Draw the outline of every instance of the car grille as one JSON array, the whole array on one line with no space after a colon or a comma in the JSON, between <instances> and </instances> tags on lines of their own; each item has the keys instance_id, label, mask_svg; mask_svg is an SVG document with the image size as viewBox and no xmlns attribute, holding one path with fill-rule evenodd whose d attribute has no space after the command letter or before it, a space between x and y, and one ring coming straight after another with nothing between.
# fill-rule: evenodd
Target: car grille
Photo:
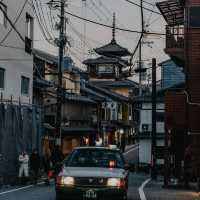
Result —
<instances>
[{"instance_id":1,"label":"car grille","mask_svg":"<svg viewBox=\"0 0 200 200\"><path fill-rule=\"evenodd\" d=\"M79 186L84 186L99 187L103 187L107 185L107 178L101 178L85 177L76 177L75 180L75 184Z\"/></svg>"}]
</instances>

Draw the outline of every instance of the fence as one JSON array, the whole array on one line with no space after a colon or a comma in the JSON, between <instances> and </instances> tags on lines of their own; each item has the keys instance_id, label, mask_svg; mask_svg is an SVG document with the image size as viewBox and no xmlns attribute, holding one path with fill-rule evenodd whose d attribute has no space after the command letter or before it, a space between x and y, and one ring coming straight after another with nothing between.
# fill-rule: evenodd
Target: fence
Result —
<instances>
[{"instance_id":1,"label":"fence","mask_svg":"<svg viewBox=\"0 0 200 200\"><path fill-rule=\"evenodd\" d=\"M41 152L41 109L35 106L31 105L19 105L11 103L5 103L1 102L0 105L0 159L0 179L4 184L15 183L18 172L18 155L22 150L26 150L30 154L33 149L36 148Z\"/></svg>"}]
</instances>

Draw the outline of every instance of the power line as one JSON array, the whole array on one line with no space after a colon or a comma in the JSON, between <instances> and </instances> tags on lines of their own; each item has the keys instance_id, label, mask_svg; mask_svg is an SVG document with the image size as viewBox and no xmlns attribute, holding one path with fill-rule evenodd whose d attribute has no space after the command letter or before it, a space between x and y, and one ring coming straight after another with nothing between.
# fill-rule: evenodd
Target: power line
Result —
<instances>
[{"instance_id":1,"label":"power line","mask_svg":"<svg viewBox=\"0 0 200 200\"><path fill-rule=\"evenodd\" d=\"M20 11L13 24L15 26L22 14L28 1L29 0L25 0L21 10ZM10 29L4 37L0 42L0 44L4 43L4 42L8 37L13 29L13 27L10 28Z\"/></svg>"},{"instance_id":2,"label":"power line","mask_svg":"<svg viewBox=\"0 0 200 200\"><path fill-rule=\"evenodd\" d=\"M158 12L143 6L143 9L154 13L159 15L163 15L162 14ZM138 7L142 7L140 5L136 3L129 0L123 0L129 3Z\"/></svg>"},{"instance_id":3,"label":"power line","mask_svg":"<svg viewBox=\"0 0 200 200\"><path fill-rule=\"evenodd\" d=\"M14 24L13 24L11 20L8 16L4 9L3 9L1 5L3 5L1 1L0 4L0 9L5 17L7 21L8 21L11 26L15 31L23 42L25 42L25 40L21 34L17 29Z\"/></svg>"},{"instance_id":4,"label":"power line","mask_svg":"<svg viewBox=\"0 0 200 200\"><path fill-rule=\"evenodd\" d=\"M70 12L66 11L65 12L65 13L81 20L86 21L90 23L105 27L110 28L114 28L110 25L104 24L99 22L84 18ZM119 27L116 27L116 30L118 30L126 32L141 34L141 33L151 35L167 35L164 33L152 32L140 31L128 29L124 29Z\"/></svg>"},{"instance_id":5,"label":"power line","mask_svg":"<svg viewBox=\"0 0 200 200\"><path fill-rule=\"evenodd\" d=\"M13 46L9 45L0 44L1 47L11 48L12 49L23 50L24 52L24 48L20 47Z\"/></svg>"}]
</instances>

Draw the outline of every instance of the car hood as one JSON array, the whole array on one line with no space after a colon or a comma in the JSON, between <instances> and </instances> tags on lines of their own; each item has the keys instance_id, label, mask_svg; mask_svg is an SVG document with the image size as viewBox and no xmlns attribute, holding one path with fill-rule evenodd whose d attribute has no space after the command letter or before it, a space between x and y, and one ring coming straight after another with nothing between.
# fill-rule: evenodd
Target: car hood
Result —
<instances>
[{"instance_id":1,"label":"car hood","mask_svg":"<svg viewBox=\"0 0 200 200\"><path fill-rule=\"evenodd\" d=\"M85 167L64 167L60 174L58 175L63 176L81 177L93 177L110 178L114 177L117 178L122 178L126 176L127 172L123 169L111 169L107 168Z\"/></svg>"}]
</instances>

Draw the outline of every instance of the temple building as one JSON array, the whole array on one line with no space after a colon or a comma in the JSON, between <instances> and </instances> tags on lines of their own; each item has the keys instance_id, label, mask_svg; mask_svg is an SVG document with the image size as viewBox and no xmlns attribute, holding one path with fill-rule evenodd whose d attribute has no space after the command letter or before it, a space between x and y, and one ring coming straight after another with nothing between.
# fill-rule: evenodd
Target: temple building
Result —
<instances>
[{"instance_id":1,"label":"temple building","mask_svg":"<svg viewBox=\"0 0 200 200\"><path fill-rule=\"evenodd\" d=\"M87 71L89 75L90 80L101 79L109 79L117 80L126 78L131 76L131 66L127 58L132 54L127 49L123 47L118 44L115 37L116 33L116 20L115 15L114 13L113 20L113 24L112 39L110 43L103 46L99 48L94 49L95 52L99 55L97 58L93 59L88 59L83 62L87 67Z\"/></svg>"}]
</instances>

